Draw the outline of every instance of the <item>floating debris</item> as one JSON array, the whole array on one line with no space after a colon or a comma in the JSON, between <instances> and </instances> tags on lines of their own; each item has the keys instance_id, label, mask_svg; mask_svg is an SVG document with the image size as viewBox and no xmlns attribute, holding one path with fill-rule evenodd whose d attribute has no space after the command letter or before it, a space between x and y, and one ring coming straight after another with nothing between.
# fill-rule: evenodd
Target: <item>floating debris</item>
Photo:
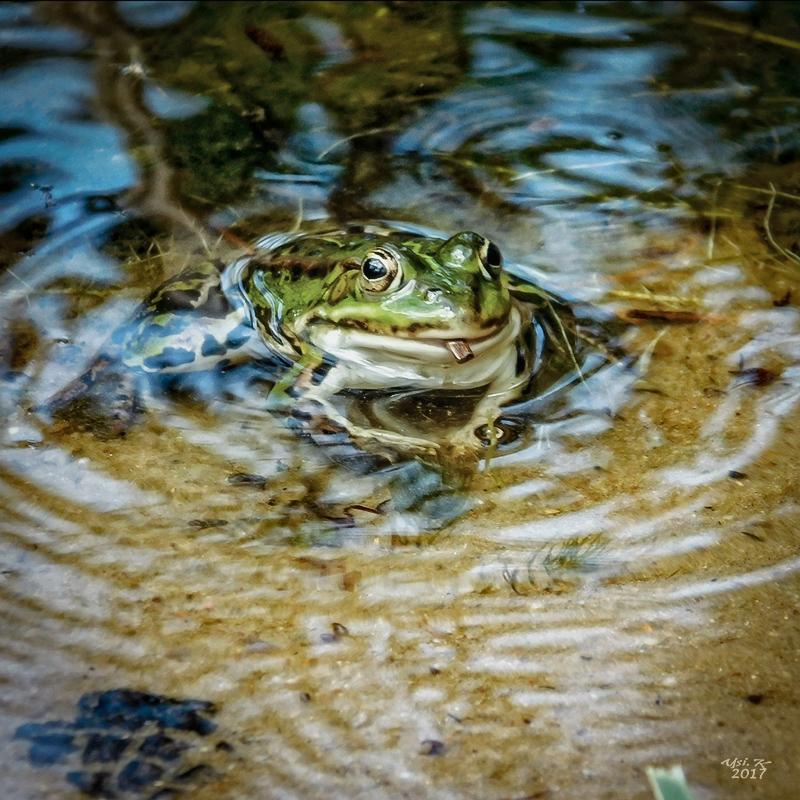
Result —
<instances>
[{"instance_id":1,"label":"floating debris","mask_svg":"<svg viewBox=\"0 0 800 800\"><path fill-rule=\"evenodd\" d=\"M424 740L421 744L420 751L420 755L435 756L444 755L446 748L443 742L436 740Z\"/></svg>"},{"instance_id":2,"label":"floating debris","mask_svg":"<svg viewBox=\"0 0 800 800\"><path fill-rule=\"evenodd\" d=\"M709 321L711 316L704 313L689 311L677 311L662 309L629 309L619 312L618 316L625 321L630 322L655 321L673 323L695 323Z\"/></svg>"},{"instance_id":3,"label":"floating debris","mask_svg":"<svg viewBox=\"0 0 800 800\"><path fill-rule=\"evenodd\" d=\"M267 481L266 477L261 475L248 473L236 473L228 476L228 483L232 485L241 486L247 486L261 489L265 488Z\"/></svg>"}]
</instances>

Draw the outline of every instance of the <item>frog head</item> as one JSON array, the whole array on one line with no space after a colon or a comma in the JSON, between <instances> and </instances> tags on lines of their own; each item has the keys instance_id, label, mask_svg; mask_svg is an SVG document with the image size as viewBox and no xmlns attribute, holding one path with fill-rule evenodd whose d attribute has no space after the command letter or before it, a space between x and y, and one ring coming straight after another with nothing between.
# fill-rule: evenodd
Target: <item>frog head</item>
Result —
<instances>
[{"instance_id":1,"label":"frog head","mask_svg":"<svg viewBox=\"0 0 800 800\"><path fill-rule=\"evenodd\" d=\"M461 362L472 358L473 346L490 339L507 326L514 305L502 278L502 257L496 245L477 233L463 232L445 240L405 232L359 227L328 234L301 236L278 246L269 252L268 260L248 273L248 292L257 318L272 314L271 327L275 329L274 310L280 302L282 330L325 348L318 340L334 331L370 336L393 337L396 349L419 352L422 344L430 355ZM266 319L258 326L264 331Z\"/></svg>"},{"instance_id":2,"label":"frog head","mask_svg":"<svg viewBox=\"0 0 800 800\"><path fill-rule=\"evenodd\" d=\"M496 245L478 234L464 232L442 242L422 237L418 240L381 237L366 247L362 245L349 261L347 270L331 285L326 308L320 310L327 319L338 324L349 325L372 332L424 338L471 338L483 335L506 322L510 309L510 297L501 282L502 258Z\"/></svg>"}]
</instances>

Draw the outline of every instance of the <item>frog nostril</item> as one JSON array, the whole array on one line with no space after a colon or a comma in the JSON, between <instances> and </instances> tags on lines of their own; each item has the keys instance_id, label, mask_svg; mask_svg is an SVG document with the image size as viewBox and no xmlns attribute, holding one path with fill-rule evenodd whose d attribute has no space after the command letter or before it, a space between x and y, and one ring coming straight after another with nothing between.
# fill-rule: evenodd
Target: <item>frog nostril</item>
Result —
<instances>
[{"instance_id":1,"label":"frog nostril","mask_svg":"<svg viewBox=\"0 0 800 800\"><path fill-rule=\"evenodd\" d=\"M440 301L442 296L442 291L435 289L431 289L426 292L425 297L426 302L431 303L436 303Z\"/></svg>"}]
</instances>

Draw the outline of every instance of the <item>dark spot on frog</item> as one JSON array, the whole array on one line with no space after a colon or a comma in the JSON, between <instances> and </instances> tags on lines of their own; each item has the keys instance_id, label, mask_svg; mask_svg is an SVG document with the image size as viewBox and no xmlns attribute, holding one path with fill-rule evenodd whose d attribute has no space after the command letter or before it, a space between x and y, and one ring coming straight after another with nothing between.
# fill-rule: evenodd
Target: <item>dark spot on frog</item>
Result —
<instances>
[{"instance_id":1,"label":"dark spot on frog","mask_svg":"<svg viewBox=\"0 0 800 800\"><path fill-rule=\"evenodd\" d=\"M764 694L751 694L746 697L747 701L755 705L760 705L764 698Z\"/></svg>"},{"instance_id":2,"label":"dark spot on frog","mask_svg":"<svg viewBox=\"0 0 800 800\"><path fill-rule=\"evenodd\" d=\"M306 256L297 256L292 258L276 258L262 271L277 274L281 277L290 277L293 281L303 276L315 275L320 276L327 274L336 262L330 259L311 258Z\"/></svg>"},{"instance_id":3,"label":"dark spot on frog","mask_svg":"<svg viewBox=\"0 0 800 800\"><path fill-rule=\"evenodd\" d=\"M371 331L371 326L370 321L354 318L341 322L342 326L356 330ZM417 323L413 323L402 329L408 335L414 335L418 330L423 330L427 327ZM397 334L400 327L384 325L385 331L393 335ZM340 302L344 297L337 296L334 302ZM334 298L329 298L332 302Z\"/></svg>"},{"instance_id":4,"label":"dark spot on frog","mask_svg":"<svg viewBox=\"0 0 800 800\"><path fill-rule=\"evenodd\" d=\"M223 355L227 352L228 348L226 344L218 342L214 336L207 333L201 347L201 355L205 357L219 355Z\"/></svg>"},{"instance_id":5,"label":"dark spot on frog","mask_svg":"<svg viewBox=\"0 0 800 800\"><path fill-rule=\"evenodd\" d=\"M189 312L175 313L170 312L165 319L155 322L150 313L141 320L144 324L141 330L135 333L134 341L147 343L159 340L165 341L177 336L191 326L194 314ZM150 344L151 349L156 345Z\"/></svg>"},{"instance_id":6,"label":"dark spot on frog","mask_svg":"<svg viewBox=\"0 0 800 800\"><path fill-rule=\"evenodd\" d=\"M320 264L316 264L308 268L306 273L308 278L313 279L318 279L322 277L327 274L329 270L327 266Z\"/></svg>"},{"instance_id":7,"label":"dark spot on frog","mask_svg":"<svg viewBox=\"0 0 800 800\"><path fill-rule=\"evenodd\" d=\"M238 350L242 345L247 344L253 334L253 329L248 326L242 325L236 328L230 332L225 340L225 348L228 350Z\"/></svg>"},{"instance_id":8,"label":"dark spot on frog","mask_svg":"<svg viewBox=\"0 0 800 800\"><path fill-rule=\"evenodd\" d=\"M154 295L149 304L148 314L157 313L195 312L200 313L205 317L220 318L227 316L231 309L230 303L220 289L217 281L212 285L194 289L182 288L168 289L159 294ZM208 280L208 276L198 272L195 276L183 274L179 276L182 281L201 283ZM207 291L206 299L200 302L203 290Z\"/></svg>"},{"instance_id":9,"label":"dark spot on frog","mask_svg":"<svg viewBox=\"0 0 800 800\"><path fill-rule=\"evenodd\" d=\"M146 357L143 361L143 365L149 369L158 370L190 363L195 360L195 354L185 349L168 347L163 350L159 355Z\"/></svg>"},{"instance_id":10,"label":"dark spot on frog","mask_svg":"<svg viewBox=\"0 0 800 800\"><path fill-rule=\"evenodd\" d=\"M199 289L173 289L163 292L157 300L158 306L168 308L174 311L187 310L194 310L201 295Z\"/></svg>"},{"instance_id":11,"label":"dark spot on frog","mask_svg":"<svg viewBox=\"0 0 800 800\"><path fill-rule=\"evenodd\" d=\"M218 283L209 288L207 298L199 308L204 317L217 318L225 318L231 311L231 305L228 299L220 289Z\"/></svg>"}]
</instances>

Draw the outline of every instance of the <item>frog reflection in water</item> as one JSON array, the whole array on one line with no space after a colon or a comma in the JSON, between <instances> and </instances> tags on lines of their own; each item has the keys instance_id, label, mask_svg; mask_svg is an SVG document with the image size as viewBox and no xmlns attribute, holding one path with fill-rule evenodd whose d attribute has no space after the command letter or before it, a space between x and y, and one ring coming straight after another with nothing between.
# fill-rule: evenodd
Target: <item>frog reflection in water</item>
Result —
<instances>
[{"instance_id":1,"label":"frog reflection in water","mask_svg":"<svg viewBox=\"0 0 800 800\"><path fill-rule=\"evenodd\" d=\"M117 334L104 363L122 364L130 374L152 373L168 375L220 368L253 359L284 363L286 370L267 396L268 409L279 414L314 408L359 444L380 443L412 451L434 452L439 445L432 439L376 425L356 423L338 409L332 399L341 393L371 390L375 394L408 391L473 394L472 412L448 440L473 452L485 447L501 405L519 396L542 360L543 336L536 320L537 310L554 311L550 297L534 285L517 283L505 272L498 246L474 232L461 232L446 240L377 226L351 226L341 230L310 234L274 234L259 241L253 254L222 269L210 263L189 270L166 282L146 301L135 318ZM91 370L62 394L59 405L91 385Z\"/></svg>"}]
</instances>

